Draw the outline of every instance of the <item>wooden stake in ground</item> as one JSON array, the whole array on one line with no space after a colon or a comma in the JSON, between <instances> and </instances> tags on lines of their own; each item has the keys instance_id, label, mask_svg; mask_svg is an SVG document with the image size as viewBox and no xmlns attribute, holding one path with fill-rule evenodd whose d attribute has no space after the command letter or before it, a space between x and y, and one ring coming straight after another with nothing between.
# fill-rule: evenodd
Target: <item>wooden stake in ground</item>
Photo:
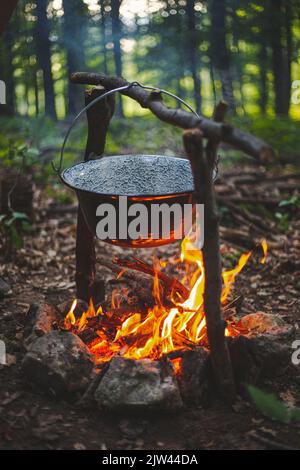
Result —
<instances>
[{"instance_id":1,"label":"wooden stake in ground","mask_svg":"<svg viewBox=\"0 0 300 470\"><path fill-rule=\"evenodd\" d=\"M77 298L88 301L91 296L96 302L101 299L95 299L97 296L98 287L95 283L95 256L94 235L89 231L82 212L80 206L78 207L77 222L76 247L76 272L75 276L76 286L76 294ZM99 102L89 109L87 113L88 125L88 135L85 154L85 161L102 155L104 151L108 126L114 111L114 98L111 96ZM104 88L100 86L85 91L85 101L86 105L105 92Z\"/></svg>"},{"instance_id":2,"label":"wooden stake in ground","mask_svg":"<svg viewBox=\"0 0 300 470\"><path fill-rule=\"evenodd\" d=\"M203 258L205 273L205 281L204 304L208 337L215 380L224 399L229 403L233 403L235 399L235 389L232 368L228 349L224 334L225 327L225 323L222 317L220 298L222 289L221 264L218 217L216 209L214 188L213 183L213 171L216 159L217 142L209 142L205 150L203 147L203 135L200 129L192 129L184 132L183 138L186 151L191 163L194 179L195 190L194 195L194 202L200 204L204 204L204 235Z\"/></svg>"}]
</instances>

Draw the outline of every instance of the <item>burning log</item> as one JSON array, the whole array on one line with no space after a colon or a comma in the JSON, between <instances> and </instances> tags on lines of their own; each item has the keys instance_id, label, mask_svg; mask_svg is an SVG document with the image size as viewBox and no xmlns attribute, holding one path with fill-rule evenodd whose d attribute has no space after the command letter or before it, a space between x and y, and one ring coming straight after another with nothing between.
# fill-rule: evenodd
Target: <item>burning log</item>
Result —
<instances>
[{"instance_id":1,"label":"burning log","mask_svg":"<svg viewBox=\"0 0 300 470\"><path fill-rule=\"evenodd\" d=\"M137 85L127 90L121 92L123 94L130 97L139 103L143 108L147 108L161 120L168 123L184 129L199 128L202 132L204 137L213 140L220 140L238 149L260 161L265 162L274 158L274 152L272 148L263 141L249 134L236 129L225 123L217 116L215 122L202 116L197 117L191 113L180 109L172 109L165 106L159 93L149 93ZM107 76L102 74L83 72L76 72L71 75L70 79L73 83L80 84L99 85L104 86L106 90L111 90L120 87L125 86L130 84L123 78L119 77ZM218 113L223 113L219 105L219 107Z\"/></svg>"},{"instance_id":2,"label":"burning log","mask_svg":"<svg viewBox=\"0 0 300 470\"><path fill-rule=\"evenodd\" d=\"M162 282L168 296L169 296L173 293L179 294L182 299L185 300L188 298L189 294L188 290L181 282L174 278L167 275L158 269L135 257L131 259L133 260L127 259L115 258L114 262L118 265L118 266L148 274L154 277L155 275Z\"/></svg>"},{"instance_id":3,"label":"burning log","mask_svg":"<svg viewBox=\"0 0 300 470\"><path fill-rule=\"evenodd\" d=\"M49 304L41 304L43 305L32 304L29 308L27 315L27 322L25 332L25 338L24 343L25 347L29 347L34 340L51 332L54 326L58 321L58 317L56 308Z\"/></svg>"},{"instance_id":4,"label":"burning log","mask_svg":"<svg viewBox=\"0 0 300 470\"><path fill-rule=\"evenodd\" d=\"M77 215L76 253L76 285L77 297L87 301L99 290L95 284L95 256L94 237L89 230L86 223L82 212L79 205ZM108 97L110 98L98 103L87 111L88 127L88 135L85 156L85 161L89 160L94 155L102 155L104 150L108 126L114 110L114 101L112 97ZM104 87L96 87L85 92L85 101L86 105L105 92Z\"/></svg>"},{"instance_id":5,"label":"burning log","mask_svg":"<svg viewBox=\"0 0 300 470\"><path fill-rule=\"evenodd\" d=\"M185 130L184 137L184 144L191 163L194 179L195 190L194 197L195 202L201 204L205 205L204 225L205 239L203 249L203 256L205 275L204 309L206 318L207 332L210 347L212 363L215 379L224 398L231 403L235 400L235 389L232 368L229 354L224 334L225 324L221 312L221 305L220 301L222 289L220 247L218 217L216 210L215 197L212 174L216 159L217 141L208 143L204 154L203 143L203 134L199 129Z\"/></svg>"}]
</instances>

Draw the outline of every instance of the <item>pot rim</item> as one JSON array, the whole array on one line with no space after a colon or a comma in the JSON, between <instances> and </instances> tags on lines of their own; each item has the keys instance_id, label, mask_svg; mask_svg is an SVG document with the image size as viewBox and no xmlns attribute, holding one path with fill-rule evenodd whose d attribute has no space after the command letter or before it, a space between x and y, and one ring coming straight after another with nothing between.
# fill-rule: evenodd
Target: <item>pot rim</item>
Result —
<instances>
[{"instance_id":1,"label":"pot rim","mask_svg":"<svg viewBox=\"0 0 300 470\"><path fill-rule=\"evenodd\" d=\"M65 179L65 172L72 168L83 164L88 163L93 160L84 161L78 162L63 170L59 175L60 178L63 183L64 184L76 192L83 192L89 194L97 195L100 197L114 198L118 198L122 196L129 198L134 198L138 200L143 200L168 199L172 197L182 196L187 195L193 194L194 190L189 190L177 192L172 192L161 194L130 194L122 195L114 193L101 193L82 188L77 187L73 185ZM186 158L174 156L155 155L145 154L126 154L122 155L106 155L94 160L101 160L104 158L117 157L115 158L130 157L138 158L151 157L172 158L175 160L179 160L186 161L190 163L188 159Z\"/></svg>"}]
</instances>

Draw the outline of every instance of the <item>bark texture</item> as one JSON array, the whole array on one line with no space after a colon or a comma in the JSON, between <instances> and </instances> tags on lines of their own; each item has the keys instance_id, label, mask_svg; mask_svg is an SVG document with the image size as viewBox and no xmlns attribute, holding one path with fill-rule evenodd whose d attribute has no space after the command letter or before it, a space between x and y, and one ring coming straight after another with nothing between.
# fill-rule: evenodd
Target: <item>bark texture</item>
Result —
<instances>
[{"instance_id":1,"label":"bark texture","mask_svg":"<svg viewBox=\"0 0 300 470\"><path fill-rule=\"evenodd\" d=\"M143 108L147 108L161 120L168 123L185 129L200 128L205 138L213 139L217 139L227 144L240 150L246 154L253 157L263 163L272 160L275 155L272 147L263 141L248 133L243 132L225 123L213 121L202 116L198 118L193 114L182 109L175 109L166 107L158 93L149 93L140 87L135 86L121 93L130 97L139 103ZM72 75L71 79L73 83L81 84L102 85L108 90L130 84L124 78L118 77L107 76L95 73L77 72Z\"/></svg>"},{"instance_id":2,"label":"bark texture","mask_svg":"<svg viewBox=\"0 0 300 470\"><path fill-rule=\"evenodd\" d=\"M89 231L80 206L78 207L77 222L76 251L76 276L75 274L77 298L88 301L91 296L92 298L98 289L95 281L95 261L96 263L94 238L93 234ZM97 156L101 156L104 151L108 126L114 110L114 100L112 96L107 99L105 99L89 109L87 113L88 123L88 135L85 156L85 161ZM104 87L96 87L85 92L85 101L87 105L97 97L105 92Z\"/></svg>"}]
</instances>

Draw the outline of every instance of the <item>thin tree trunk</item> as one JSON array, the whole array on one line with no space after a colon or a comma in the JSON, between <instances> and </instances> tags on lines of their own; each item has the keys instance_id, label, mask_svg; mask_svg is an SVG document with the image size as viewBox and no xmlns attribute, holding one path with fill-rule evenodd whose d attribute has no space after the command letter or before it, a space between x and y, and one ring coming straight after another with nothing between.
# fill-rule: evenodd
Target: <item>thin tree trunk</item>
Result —
<instances>
[{"instance_id":1,"label":"thin tree trunk","mask_svg":"<svg viewBox=\"0 0 300 470\"><path fill-rule=\"evenodd\" d=\"M17 6L18 0L11 0L7 1L1 2L1 6L0 25L0 35L1 35L8 24L16 6Z\"/></svg>"},{"instance_id":2,"label":"thin tree trunk","mask_svg":"<svg viewBox=\"0 0 300 470\"><path fill-rule=\"evenodd\" d=\"M246 101L243 90L243 81L244 75L243 66L240 59L242 56L240 49L239 42L239 34L238 29L239 23L239 19L236 12L237 11L239 2L235 0L232 5L231 13L232 25L232 39L233 45L237 52L237 59L235 62L234 78L236 78L238 84L240 96L240 104L244 115L247 115L246 111L245 106Z\"/></svg>"},{"instance_id":3,"label":"thin tree trunk","mask_svg":"<svg viewBox=\"0 0 300 470\"><path fill-rule=\"evenodd\" d=\"M67 63L67 105L66 114L71 116L76 114L81 109L82 99L82 95L81 90L69 81L69 77L72 73L81 68L85 68L84 49L83 44L82 23L84 20L84 5L81 0L73 0L71 3L70 0L63 0L64 17L63 26L63 36L66 53Z\"/></svg>"},{"instance_id":4,"label":"thin tree trunk","mask_svg":"<svg viewBox=\"0 0 300 470\"><path fill-rule=\"evenodd\" d=\"M45 98L45 113L53 119L57 118L55 107L55 100L54 85L51 64L51 45L49 37L50 31L49 21L47 15L47 0L36 0L36 14L37 16L35 37L36 41L37 55L38 63L43 73L43 82Z\"/></svg>"},{"instance_id":5,"label":"thin tree trunk","mask_svg":"<svg viewBox=\"0 0 300 470\"><path fill-rule=\"evenodd\" d=\"M259 53L258 58L259 64L260 86L260 96L259 101L261 113L264 115L266 114L268 98L267 72L268 56L267 46L264 35L263 33L261 36L261 41Z\"/></svg>"},{"instance_id":6,"label":"thin tree trunk","mask_svg":"<svg viewBox=\"0 0 300 470\"><path fill-rule=\"evenodd\" d=\"M107 58L106 39L106 17L104 1L100 0L101 16L101 38L102 46L103 62L103 66L104 74L108 74L108 63Z\"/></svg>"},{"instance_id":7,"label":"thin tree trunk","mask_svg":"<svg viewBox=\"0 0 300 470\"><path fill-rule=\"evenodd\" d=\"M122 26L120 18L120 12L121 0L111 0L111 12L112 26L112 30L114 49L114 57L116 76L122 76L122 59L121 44L120 42L122 34ZM124 117L124 113L123 109L122 98L118 97L116 113L117 117Z\"/></svg>"},{"instance_id":8,"label":"thin tree trunk","mask_svg":"<svg viewBox=\"0 0 300 470\"><path fill-rule=\"evenodd\" d=\"M292 23L293 20L291 6L289 2L285 2L285 16L286 38L287 61L288 72L287 81L287 89L286 87L287 94L286 99L290 106L291 93L292 81L292 64L293 46Z\"/></svg>"},{"instance_id":9,"label":"thin tree trunk","mask_svg":"<svg viewBox=\"0 0 300 470\"><path fill-rule=\"evenodd\" d=\"M226 0L211 0L211 55L213 67L217 72L221 81L223 98L228 103L230 112L235 112L235 103L233 89L232 76L230 68L230 57L227 44L226 25Z\"/></svg>"},{"instance_id":10,"label":"thin tree trunk","mask_svg":"<svg viewBox=\"0 0 300 470\"><path fill-rule=\"evenodd\" d=\"M272 61L274 81L275 105L275 109L276 115L288 115L289 109L289 100L290 90L288 90L289 86L289 71L288 60L286 56L286 52L283 45L283 17L284 13L282 0L270 0L270 31L272 51Z\"/></svg>"},{"instance_id":11,"label":"thin tree trunk","mask_svg":"<svg viewBox=\"0 0 300 470\"><path fill-rule=\"evenodd\" d=\"M199 72L198 67L198 58L199 50L198 52L197 32L196 28L195 7L195 0L187 0L186 7L188 30L187 35L188 39L187 44L187 54L189 58L189 66L193 81L193 89L195 106L198 113L201 113L201 107L202 103L201 94L201 81Z\"/></svg>"},{"instance_id":12,"label":"thin tree trunk","mask_svg":"<svg viewBox=\"0 0 300 470\"><path fill-rule=\"evenodd\" d=\"M39 92L38 81L38 77L37 70L35 70L34 73L34 85L35 103L35 115L38 116L39 114Z\"/></svg>"}]
</instances>

